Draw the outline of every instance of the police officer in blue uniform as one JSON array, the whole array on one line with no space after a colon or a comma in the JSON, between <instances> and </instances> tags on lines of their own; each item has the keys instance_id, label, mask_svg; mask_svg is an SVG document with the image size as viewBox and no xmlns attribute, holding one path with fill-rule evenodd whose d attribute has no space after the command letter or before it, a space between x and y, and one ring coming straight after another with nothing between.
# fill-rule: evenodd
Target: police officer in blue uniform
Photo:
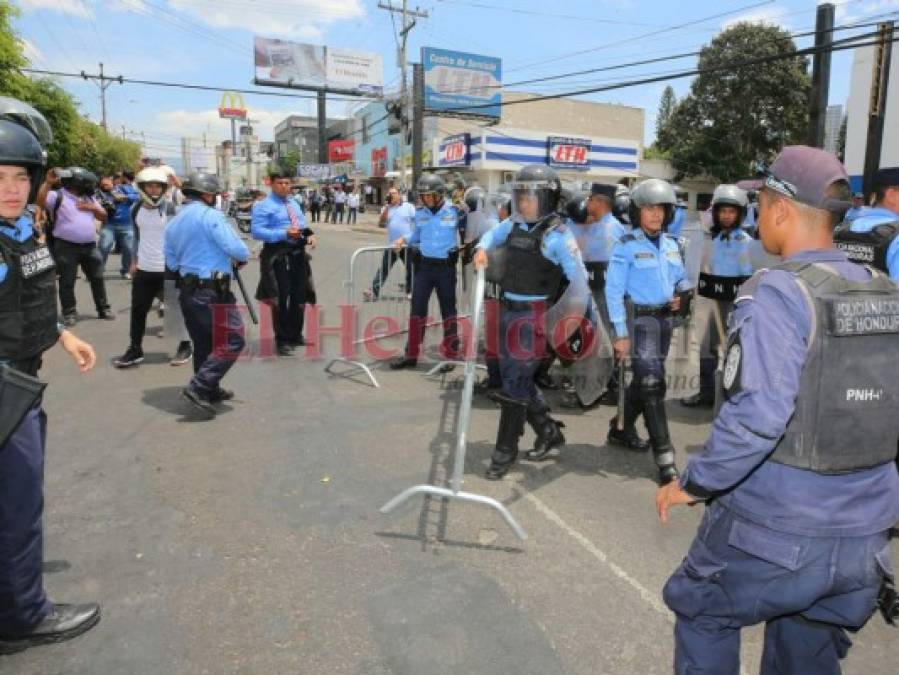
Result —
<instances>
[{"instance_id":1,"label":"police officer in blue uniform","mask_svg":"<svg viewBox=\"0 0 899 675\"><path fill-rule=\"evenodd\" d=\"M43 543L42 530L44 461L47 419L40 404L44 385L36 379L43 352L59 342L85 373L93 368L97 359L92 348L58 323L54 263L46 244L38 240L27 204L33 202L46 167L45 147L53 137L45 119L31 107L13 99L0 97L0 656L38 645L64 641L86 632L100 620L100 607L96 604L69 605L52 603L46 596L42 582Z\"/></svg>"},{"instance_id":2,"label":"police officer in blue uniform","mask_svg":"<svg viewBox=\"0 0 899 675\"><path fill-rule=\"evenodd\" d=\"M271 304L277 353L281 356L290 356L294 348L307 344L303 337L304 313L308 294L310 274L306 248L314 249L316 245L315 233L306 226L304 214L299 204L291 194L291 177L280 169L269 172L272 190L268 197L255 203L252 209L251 234L255 240L264 242L260 257L260 279L255 299Z\"/></svg>"},{"instance_id":3,"label":"police officer in blue uniform","mask_svg":"<svg viewBox=\"0 0 899 675\"><path fill-rule=\"evenodd\" d=\"M214 208L216 195L222 190L215 175L199 172L190 175L183 183L182 190L187 200L177 215L168 223L165 233L164 253L167 268L179 274L181 291L179 298L186 325L194 346L193 362L194 375L189 384L182 392L182 396L210 419L217 413L214 404L233 398L233 392L221 388L220 383L244 349L243 323L230 288L232 266L242 267L248 261L249 251L221 212Z\"/></svg>"},{"instance_id":4,"label":"police officer in blue uniform","mask_svg":"<svg viewBox=\"0 0 899 675\"><path fill-rule=\"evenodd\" d=\"M459 255L459 211L445 200L446 186L441 177L431 173L423 173L415 187L424 205L415 214L415 229L407 239L402 237L393 242L398 251L408 245L415 253L410 252L414 267L410 324L405 355L397 358L389 364L392 369L412 368L417 364L424 335L429 302L432 292L436 291L443 321L444 340L442 349L444 356L454 360L458 355L458 346L456 316L456 266Z\"/></svg>"},{"instance_id":5,"label":"police officer in blue uniform","mask_svg":"<svg viewBox=\"0 0 899 675\"><path fill-rule=\"evenodd\" d=\"M688 192L679 186L672 186L676 199L676 206L673 217L666 230L669 235L673 237L679 237L686 223L688 207Z\"/></svg>"},{"instance_id":6,"label":"police officer in blue uniform","mask_svg":"<svg viewBox=\"0 0 899 675\"><path fill-rule=\"evenodd\" d=\"M685 267L677 241L665 232L674 215L676 199L672 186L660 179L649 179L637 186L632 194L630 216L634 229L615 246L606 277L605 296L615 335L614 347L617 360L626 359L633 347L632 363L633 379L627 390L623 419L612 418L607 441L637 451L645 451L650 446L639 437L634 425L640 414L644 417L661 482L666 484L677 477L673 448L670 439L665 408L665 368L675 317L681 308L682 298L676 291L686 291ZM632 334L629 330L626 302L631 305L633 314Z\"/></svg>"},{"instance_id":7,"label":"police officer in blue uniform","mask_svg":"<svg viewBox=\"0 0 899 675\"><path fill-rule=\"evenodd\" d=\"M499 269L493 271L501 280L502 295L499 328L500 369L504 385L498 397L501 412L496 445L485 477L496 481L505 475L517 459L519 442L526 420L537 435L534 448L526 454L529 460L542 460L552 449L564 445L565 439L560 429L563 425L549 416L549 408L535 382L535 376L545 355L547 336L553 330L545 325L545 305L557 296L564 276L575 295L587 299L589 292L587 276L574 235L557 213L561 191L561 183L554 170L543 164L527 165L517 172L512 187L512 216L482 236L474 259L475 267L487 267L488 252L502 247L502 262L493 262Z\"/></svg>"},{"instance_id":8,"label":"police officer in blue uniform","mask_svg":"<svg viewBox=\"0 0 899 675\"><path fill-rule=\"evenodd\" d=\"M849 223L865 214L869 208L864 203L864 194L861 192L856 192L852 198L852 205L846 213L844 217L844 223Z\"/></svg>"},{"instance_id":9,"label":"police officer in blue uniform","mask_svg":"<svg viewBox=\"0 0 899 675\"><path fill-rule=\"evenodd\" d=\"M894 281L899 281L899 167L881 168L874 177L875 204L851 221L847 218L835 231L834 239L837 247L843 250L851 261L863 264L869 264L882 271L887 272Z\"/></svg>"},{"instance_id":10,"label":"police officer in blue uniform","mask_svg":"<svg viewBox=\"0 0 899 675\"><path fill-rule=\"evenodd\" d=\"M664 600L675 615L675 672L739 673L740 628L766 622L761 673L837 674L851 644L845 630L858 631L873 613L882 581L890 569L888 531L899 517L899 476L893 461L899 429L895 413L899 392L899 367L895 358L899 342L899 292L885 274L850 263L842 252L833 248L833 227L848 206L849 184L845 169L834 156L814 147L786 147L767 170L759 198L761 241L769 253L783 255L784 263L757 273L740 290L730 322L723 386L725 399L702 452L692 455L680 479L658 490L655 504L664 523L672 506L707 501L702 523L685 560L665 585Z\"/></svg>"},{"instance_id":11,"label":"police officer in blue uniform","mask_svg":"<svg viewBox=\"0 0 899 675\"><path fill-rule=\"evenodd\" d=\"M698 393L680 400L685 407L713 407L715 399L715 371L718 365L723 329L740 285L750 277L753 271L750 253L753 239L740 225L745 222L748 205L747 193L736 185L722 184L714 190L711 208L712 225L703 255L702 268L699 275L698 295L708 300L710 317L700 344L700 380Z\"/></svg>"}]
</instances>

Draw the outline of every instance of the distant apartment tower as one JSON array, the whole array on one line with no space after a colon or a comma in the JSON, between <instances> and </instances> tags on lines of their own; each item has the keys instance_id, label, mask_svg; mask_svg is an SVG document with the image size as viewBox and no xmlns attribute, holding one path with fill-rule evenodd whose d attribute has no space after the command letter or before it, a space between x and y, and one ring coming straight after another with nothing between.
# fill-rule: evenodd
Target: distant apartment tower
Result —
<instances>
[{"instance_id":1,"label":"distant apartment tower","mask_svg":"<svg viewBox=\"0 0 899 675\"><path fill-rule=\"evenodd\" d=\"M838 154L839 138L840 129L844 115L844 109L842 105L831 105L827 107L825 118L825 125L824 148L825 150L834 154Z\"/></svg>"}]
</instances>

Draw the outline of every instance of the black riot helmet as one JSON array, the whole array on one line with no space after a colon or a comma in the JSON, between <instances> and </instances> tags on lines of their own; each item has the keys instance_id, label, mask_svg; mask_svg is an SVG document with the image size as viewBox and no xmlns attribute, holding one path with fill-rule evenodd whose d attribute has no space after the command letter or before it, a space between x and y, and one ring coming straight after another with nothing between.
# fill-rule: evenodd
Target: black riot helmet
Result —
<instances>
[{"instance_id":1,"label":"black riot helmet","mask_svg":"<svg viewBox=\"0 0 899 675\"><path fill-rule=\"evenodd\" d=\"M677 185L672 185L676 199L676 206L679 208L687 208L689 196L687 190Z\"/></svg>"},{"instance_id":2,"label":"black riot helmet","mask_svg":"<svg viewBox=\"0 0 899 675\"><path fill-rule=\"evenodd\" d=\"M193 172L183 181L181 190L186 195L192 196L215 195L222 191L218 178L213 174L205 172Z\"/></svg>"},{"instance_id":3,"label":"black riot helmet","mask_svg":"<svg viewBox=\"0 0 899 675\"><path fill-rule=\"evenodd\" d=\"M559 206L562 188L560 179L555 171L545 164L530 164L525 166L517 172L512 183L512 195L513 217L517 222L536 223L556 212ZM536 200L536 208L533 208L533 200Z\"/></svg>"},{"instance_id":4,"label":"black riot helmet","mask_svg":"<svg viewBox=\"0 0 899 675\"><path fill-rule=\"evenodd\" d=\"M621 223L630 224L629 209L631 199L629 192L621 191L615 197L613 203L613 214Z\"/></svg>"},{"instance_id":5,"label":"black riot helmet","mask_svg":"<svg viewBox=\"0 0 899 675\"><path fill-rule=\"evenodd\" d=\"M565 205L565 214L576 224L583 224L587 223L589 217L587 211L587 204L588 194L584 192L573 192L570 196Z\"/></svg>"},{"instance_id":6,"label":"black riot helmet","mask_svg":"<svg viewBox=\"0 0 899 675\"><path fill-rule=\"evenodd\" d=\"M666 232L673 219L677 198L671 185L662 179L648 179L637 186L630 195L629 215L631 224L634 228L640 227L640 208L653 205L663 205L665 214L661 229Z\"/></svg>"},{"instance_id":7,"label":"black riot helmet","mask_svg":"<svg viewBox=\"0 0 899 675\"><path fill-rule=\"evenodd\" d=\"M469 212L475 213L473 212L483 211L486 197L486 192L481 186L472 186L465 191L463 200Z\"/></svg>"},{"instance_id":8,"label":"black riot helmet","mask_svg":"<svg viewBox=\"0 0 899 675\"><path fill-rule=\"evenodd\" d=\"M51 129L43 115L30 105L13 98L0 96L0 165L19 166L25 168L30 177L30 190L28 201L33 202L45 173L47 162L46 150L53 138Z\"/></svg>"},{"instance_id":9,"label":"black riot helmet","mask_svg":"<svg viewBox=\"0 0 899 675\"><path fill-rule=\"evenodd\" d=\"M430 194L435 194L441 198L445 197L446 191L446 185L441 177L433 173L422 173L416 185L416 191L420 197Z\"/></svg>"},{"instance_id":10,"label":"black riot helmet","mask_svg":"<svg viewBox=\"0 0 899 675\"><path fill-rule=\"evenodd\" d=\"M72 166L66 168L61 174L60 178L62 186L71 193L78 196L86 196L91 195L96 191L98 183L98 178L94 173L82 167L76 166Z\"/></svg>"}]
</instances>

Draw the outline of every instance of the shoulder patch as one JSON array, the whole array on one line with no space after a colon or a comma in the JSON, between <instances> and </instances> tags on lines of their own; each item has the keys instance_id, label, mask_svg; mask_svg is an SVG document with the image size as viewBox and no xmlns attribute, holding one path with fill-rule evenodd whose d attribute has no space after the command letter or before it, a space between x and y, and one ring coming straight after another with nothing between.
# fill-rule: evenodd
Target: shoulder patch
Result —
<instances>
[{"instance_id":1,"label":"shoulder patch","mask_svg":"<svg viewBox=\"0 0 899 675\"><path fill-rule=\"evenodd\" d=\"M628 233L624 235L619 239L619 243L620 243L624 244L632 241L636 241L636 237L631 233Z\"/></svg>"},{"instance_id":2,"label":"shoulder patch","mask_svg":"<svg viewBox=\"0 0 899 675\"><path fill-rule=\"evenodd\" d=\"M742 390L741 382L742 348L739 330L736 330L732 335L729 341L725 359L722 383L725 395L729 399L734 396Z\"/></svg>"}]
</instances>

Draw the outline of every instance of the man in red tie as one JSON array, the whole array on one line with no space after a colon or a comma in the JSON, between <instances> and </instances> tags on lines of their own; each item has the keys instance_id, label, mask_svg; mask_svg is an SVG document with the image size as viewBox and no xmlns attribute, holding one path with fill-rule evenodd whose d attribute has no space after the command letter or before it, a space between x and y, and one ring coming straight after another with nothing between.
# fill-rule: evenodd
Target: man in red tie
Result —
<instances>
[{"instance_id":1,"label":"man in red tie","mask_svg":"<svg viewBox=\"0 0 899 675\"><path fill-rule=\"evenodd\" d=\"M291 199L291 177L277 168L270 171L271 195L255 204L252 211L251 234L254 239L264 242L260 258L260 280L255 299L271 304L277 352L279 356L290 356L295 348L306 344L302 334L305 304L310 300L311 273L305 248L315 249L316 243L313 231L306 227L304 215L295 200Z\"/></svg>"}]
</instances>

